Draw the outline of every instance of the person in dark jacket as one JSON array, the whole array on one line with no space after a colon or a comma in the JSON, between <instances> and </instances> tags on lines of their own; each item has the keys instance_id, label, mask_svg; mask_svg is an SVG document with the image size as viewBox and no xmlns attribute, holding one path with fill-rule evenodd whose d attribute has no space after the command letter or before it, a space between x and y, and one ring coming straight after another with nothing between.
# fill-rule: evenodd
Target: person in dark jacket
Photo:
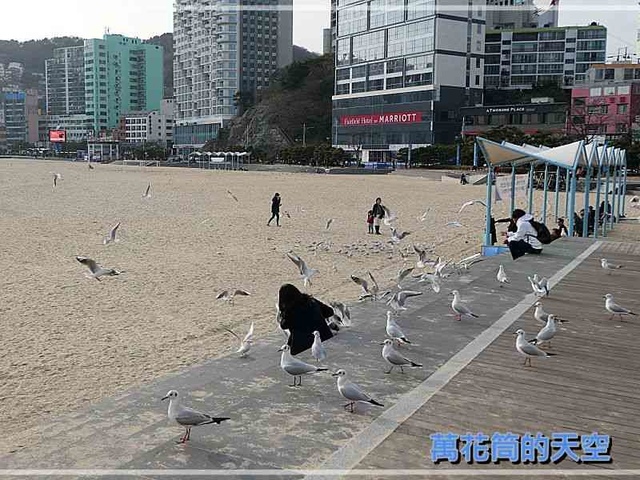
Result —
<instances>
[{"instance_id":1,"label":"person in dark jacket","mask_svg":"<svg viewBox=\"0 0 640 480\"><path fill-rule=\"evenodd\" d=\"M275 193L274 197L272 199L272 204L271 209L272 215L270 219L267 224L269 227L271 222L275 217L277 226L281 226L279 224L280 214L281 198L279 193Z\"/></svg>"},{"instance_id":2,"label":"person in dark jacket","mask_svg":"<svg viewBox=\"0 0 640 480\"><path fill-rule=\"evenodd\" d=\"M380 197L378 197L375 202L372 208L374 219L375 235L381 235L380 230L380 224L385 215L384 209L382 205L382 201Z\"/></svg>"},{"instance_id":3,"label":"person in dark jacket","mask_svg":"<svg viewBox=\"0 0 640 480\"><path fill-rule=\"evenodd\" d=\"M294 286L290 284L285 284L279 289L279 306L281 318L281 328L290 331L288 342L292 356L311 348L314 340L313 332L318 330L322 341L332 338L333 334L326 321L335 314L332 308L308 295L301 292Z\"/></svg>"}]
</instances>

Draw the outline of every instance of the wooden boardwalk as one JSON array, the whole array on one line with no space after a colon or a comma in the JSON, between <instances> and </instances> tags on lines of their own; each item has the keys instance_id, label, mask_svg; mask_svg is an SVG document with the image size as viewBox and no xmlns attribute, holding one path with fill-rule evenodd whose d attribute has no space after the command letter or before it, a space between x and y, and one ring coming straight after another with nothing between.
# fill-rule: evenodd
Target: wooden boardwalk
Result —
<instances>
[{"instance_id":1,"label":"wooden boardwalk","mask_svg":"<svg viewBox=\"0 0 640 480\"><path fill-rule=\"evenodd\" d=\"M423 406L362 460L356 469L501 469L526 468L532 474L516 478L540 478L533 469L600 469L602 475L593 475L585 478L610 478L611 469L640 469L640 317L630 317L624 321L612 320L604 308L603 294L612 293L619 304L640 311L640 244L605 242L579 266L562 280L543 301L545 310L567 320L561 327L550 349L558 355L547 359L534 359L532 368L525 367L516 352L514 332L520 327L533 337L541 326L533 317L532 309L520 318ZM612 436L611 464L581 465L567 459L555 465L533 466L517 466L503 462L498 465L432 464L430 434L451 432L459 434L482 432L491 436L495 431L505 433L567 432L608 434ZM602 257L625 266L608 276L602 271L599 261ZM566 478L562 475L543 478Z\"/></svg>"}]
</instances>

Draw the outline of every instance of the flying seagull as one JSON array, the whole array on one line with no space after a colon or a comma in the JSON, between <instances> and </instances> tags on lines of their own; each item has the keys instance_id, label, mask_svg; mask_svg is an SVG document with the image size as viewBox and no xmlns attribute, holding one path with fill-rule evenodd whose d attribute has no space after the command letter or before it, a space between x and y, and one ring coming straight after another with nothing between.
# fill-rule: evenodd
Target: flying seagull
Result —
<instances>
[{"instance_id":1,"label":"flying seagull","mask_svg":"<svg viewBox=\"0 0 640 480\"><path fill-rule=\"evenodd\" d=\"M249 352L251 348L253 342L254 328L254 323L252 322L248 332L242 340L236 333L229 329L225 328L226 331L230 333L240 341L240 345L236 353L240 353L240 357L245 357Z\"/></svg>"},{"instance_id":2,"label":"flying seagull","mask_svg":"<svg viewBox=\"0 0 640 480\"><path fill-rule=\"evenodd\" d=\"M331 375L337 378L337 387L339 392L342 397L349 401L345 408L350 408L352 414L354 411L354 404L357 402L361 402L368 403L375 406L384 407L384 405L378 402L365 393L360 386L347 380L346 376L347 374L345 370L340 369Z\"/></svg>"},{"instance_id":3,"label":"flying seagull","mask_svg":"<svg viewBox=\"0 0 640 480\"><path fill-rule=\"evenodd\" d=\"M431 285L432 290L436 293L439 293L441 290L441 286L438 278L435 274L429 273L424 273L420 278L418 282L420 283L429 282Z\"/></svg>"},{"instance_id":4,"label":"flying seagull","mask_svg":"<svg viewBox=\"0 0 640 480\"><path fill-rule=\"evenodd\" d=\"M414 269L413 267L408 267L410 268L405 268L400 270L397 275L396 279L398 286L399 290L400 289L402 288L400 284L408 275L412 273Z\"/></svg>"},{"instance_id":5,"label":"flying seagull","mask_svg":"<svg viewBox=\"0 0 640 480\"><path fill-rule=\"evenodd\" d=\"M461 222L456 221L451 221L453 222L449 222L444 226L449 227L453 227L460 228L464 226L460 223Z\"/></svg>"},{"instance_id":6,"label":"flying seagull","mask_svg":"<svg viewBox=\"0 0 640 480\"><path fill-rule=\"evenodd\" d=\"M390 241L395 244L398 244L406 237L412 233L404 231L400 233L399 234L397 230L395 227L391 227L391 239Z\"/></svg>"},{"instance_id":7,"label":"flying seagull","mask_svg":"<svg viewBox=\"0 0 640 480\"><path fill-rule=\"evenodd\" d=\"M424 269L429 261L426 249L421 249L419 248L415 245L413 245L414 252L418 255L418 260L415 266L419 269Z\"/></svg>"},{"instance_id":8,"label":"flying seagull","mask_svg":"<svg viewBox=\"0 0 640 480\"><path fill-rule=\"evenodd\" d=\"M612 294L607 294L604 296L605 300L605 308L608 312L612 314L611 321L617 314L619 317L622 322L623 316L628 315L637 316L637 314L628 309L625 308L615 303L614 299Z\"/></svg>"},{"instance_id":9,"label":"flying seagull","mask_svg":"<svg viewBox=\"0 0 640 480\"><path fill-rule=\"evenodd\" d=\"M230 303L228 304L233 304L236 296L248 296L252 295L247 291L242 289L237 289L234 291L224 290L216 296L216 300L220 300Z\"/></svg>"},{"instance_id":10,"label":"flying seagull","mask_svg":"<svg viewBox=\"0 0 640 480\"><path fill-rule=\"evenodd\" d=\"M327 371L328 369L315 366L304 362L292 356L290 352L290 347L287 345L283 345L278 352L282 352L280 365L283 371L294 377L294 383L291 387L301 386L301 381L302 375L305 375L318 372Z\"/></svg>"},{"instance_id":11,"label":"flying seagull","mask_svg":"<svg viewBox=\"0 0 640 480\"><path fill-rule=\"evenodd\" d=\"M521 355L525 357L524 366L528 363L531 368L531 357L548 357L554 355L554 354L546 352L542 350L535 345L532 344L527 341L525 335L525 331L521 329L514 333L517 335L516 344L516 349Z\"/></svg>"},{"instance_id":12,"label":"flying seagull","mask_svg":"<svg viewBox=\"0 0 640 480\"><path fill-rule=\"evenodd\" d=\"M151 183L149 183L144 194L143 193L142 197L147 199L152 197L151 196L150 190L151 188Z\"/></svg>"},{"instance_id":13,"label":"flying seagull","mask_svg":"<svg viewBox=\"0 0 640 480\"><path fill-rule=\"evenodd\" d=\"M403 367L417 368L421 368L423 365L416 363L400 354L393 346L393 340L387 339L380 345L383 345L382 356L387 363L391 366L389 370L384 373L390 374L394 367L400 367L402 373L404 373Z\"/></svg>"},{"instance_id":14,"label":"flying seagull","mask_svg":"<svg viewBox=\"0 0 640 480\"><path fill-rule=\"evenodd\" d=\"M458 322L462 319L462 316L469 316L475 318L480 318L475 314L462 302L459 292L457 290L453 290L450 294L454 296L451 306L452 309L457 315Z\"/></svg>"},{"instance_id":15,"label":"flying seagull","mask_svg":"<svg viewBox=\"0 0 640 480\"><path fill-rule=\"evenodd\" d=\"M90 278L94 278L100 282L100 277L107 276L116 276L121 274L125 272L114 269L108 269L104 268L99 265L92 259L85 257L77 256L76 260L87 267L91 273Z\"/></svg>"},{"instance_id":16,"label":"flying seagull","mask_svg":"<svg viewBox=\"0 0 640 480\"><path fill-rule=\"evenodd\" d=\"M422 292L403 290L394 294L387 304L389 306L396 312L401 311L408 310L405 306L406 300L409 298L422 295Z\"/></svg>"},{"instance_id":17,"label":"flying seagull","mask_svg":"<svg viewBox=\"0 0 640 480\"><path fill-rule=\"evenodd\" d=\"M174 421L185 428L185 433L178 443L185 443L189 440L192 427L197 426L201 426L211 424L220 424L230 418L228 417L215 417L184 406L180 405L177 391L171 389L161 401L169 399L168 418Z\"/></svg>"},{"instance_id":18,"label":"flying seagull","mask_svg":"<svg viewBox=\"0 0 640 480\"><path fill-rule=\"evenodd\" d=\"M370 298L373 300L378 300L383 298L391 292L385 292L381 294L379 288L378 283L370 272L367 273L371 281L371 286L368 281L359 277L352 275L350 277L352 281L361 287L362 293L359 298L361 300L368 298Z\"/></svg>"},{"instance_id":19,"label":"flying seagull","mask_svg":"<svg viewBox=\"0 0 640 480\"><path fill-rule=\"evenodd\" d=\"M309 268L307 265L299 256L292 252L286 254L290 260L298 267L300 275L304 282L304 287L312 285L311 278L319 272L314 269Z\"/></svg>"},{"instance_id":20,"label":"flying seagull","mask_svg":"<svg viewBox=\"0 0 640 480\"><path fill-rule=\"evenodd\" d=\"M237 202L239 202L238 198L229 190L227 188L226 192L231 198Z\"/></svg>"},{"instance_id":21,"label":"flying seagull","mask_svg":"<svg viewBox=\"0 0 640 480\"><path fill-rule=\"evenodd\" d=\"M114 243L118 241L116 237L117 231L120 226L121 222L118 222L110 231L108 235L108 236L103 239L103 244L106 245L110 243Z\"/></svg>"},{"instance_id":22,"label":"flying seagull","mask_svg":"<svg viewBox=\"0 0 640 480\"><path fill-rule=\"evenodd\" d=\"M346 327L352 326L351 317L351 313L349 307L341 302L333 301L328 304L334 310L334 314L333 318L337 320L341 324Z\"/></svg>"},{"instance_id":23,"label":"flying seagull","mask_svg":"<svg viewBox=\"0 0 640 480\"><path fill-rule=\"evenodd\" d=\"M397 220L398 216L387 207L383 205L382 204L382 208L384 212L384 217L383 222L386 226L390 226Z\"/></svg>"},{"instance_id":24,"label":"flying seagull","mask_svg":"<svg viewBox=\"0 0 640 480\"><path fill-rule=\"evenodd\" d=\"M485 207L486 209L486 204L484 201L480 200L474 200L466 202L462 205L458 213L462 213L466 208L474 205L479 204Z\"/></svg>"}]
</instances>

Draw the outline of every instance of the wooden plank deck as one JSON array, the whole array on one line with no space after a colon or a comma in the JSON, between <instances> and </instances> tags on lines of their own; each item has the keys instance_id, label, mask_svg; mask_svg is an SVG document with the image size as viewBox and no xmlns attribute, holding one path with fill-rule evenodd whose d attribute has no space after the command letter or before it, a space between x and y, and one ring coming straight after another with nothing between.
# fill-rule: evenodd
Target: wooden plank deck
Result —
<instances>
[{"instance_id":1,"label":"wooden plank deck","mask_svg":"<svg viewBox=\"0 0 640 480\"><path fill-rule=\"evenodd\" d=\"M640 469L640 345L637 341L640 330L640 317L630 317L624 321L612 320L604 308L603 294L612 293L619 304L640 312L640 244L605 242L601 247L558 284L543 302L545 310L567 320L560 328L551 349L558 356L546 359L534 359L532 368L524 367L515 349L514 331L522 327L531 337L540 329L531 309L465 368L456 377L363 459L356 469L493 469L514 468L571 470L596 467L602 474L592 478L607 478L612 469ZM496 465L434 465L430 458L431 445L430 434L451 432L459 434L481 432L490 435L496 431L506 433L542 432L548 436L553 432L601 433L612 436L611 464L581 465L567 459L555 465L526 466L503 463ZM601 270L599 259L606 256L612 263L624 264L625 268L608 275ZM531 470L531 478L536 478L535 470Z\"/></svg>"}]
</instances>

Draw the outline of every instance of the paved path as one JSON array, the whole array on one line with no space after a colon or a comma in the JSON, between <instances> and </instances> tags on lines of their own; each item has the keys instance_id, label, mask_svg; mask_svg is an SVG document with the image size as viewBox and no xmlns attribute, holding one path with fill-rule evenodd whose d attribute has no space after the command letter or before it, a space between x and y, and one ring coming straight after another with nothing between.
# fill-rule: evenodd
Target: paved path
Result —
<instances>
[{"instance_id":1,"label":"paved path","mask_svg":"<svg viewBox=\"0 0 640 480\"><path fill-rule=\"evenodd\" d=\"M217 359L49 423L38 444L17 448L10 454L0 452L2 468L252 469L347 468L432 468L428 461L428 433L442 429L460 431L515 429L537 426L535 414L548 406L553 412L539 428L545 432L553 426L615 434L613 454L625 466L640 466L632 457L633 448L639 448L637 415L639 394L633 391L638 382L636 350L632 334L640 330L640 322L608 322L601 309L603 281L615 282L620 303L638 307L638 298L633 293L640 271L637 245L608 244L602 247L612 260L627 263L628 269L604 279L594 263L601 253L591 254L601 245L579 239L554 243L539 257L526 257L514 263L507 256L490 259L475 265L467 274L449 279L439 296L430 292L416 299L398 321L414 345L405 349L407 355L424 365L423 369L385 375L379 343L384 338L385 306L366 302L354 308L354 325L326 344L329 352L328 368L346 368L353 378L387 407L354 414L345 413L333 379L325 374L303 379L303 388L288 388L290 381L278 367L280 338L275 336L256 346L250 358L242 360L232 356ZM561 355L548 362L535 362L533 369L524 369L513 351L512 323L533 330L528 310L535 300L525 277L535 272L558 283L545 304L549 310L571 319L553 347ZM183 393L187 405L234 419L220 426L195 428L188 447L174 444L182 430L166 420L166 406L158 400L173 387ZM455 287L482 317L476 320L455 321L449 309L448 292ZM513 282L508 288L499 288L494 279L499 262L503 262ZM575 315L574 308L585 309L585 315ZM575 339L589 346L575 345Z\"/></svg>"}]
</instances>

